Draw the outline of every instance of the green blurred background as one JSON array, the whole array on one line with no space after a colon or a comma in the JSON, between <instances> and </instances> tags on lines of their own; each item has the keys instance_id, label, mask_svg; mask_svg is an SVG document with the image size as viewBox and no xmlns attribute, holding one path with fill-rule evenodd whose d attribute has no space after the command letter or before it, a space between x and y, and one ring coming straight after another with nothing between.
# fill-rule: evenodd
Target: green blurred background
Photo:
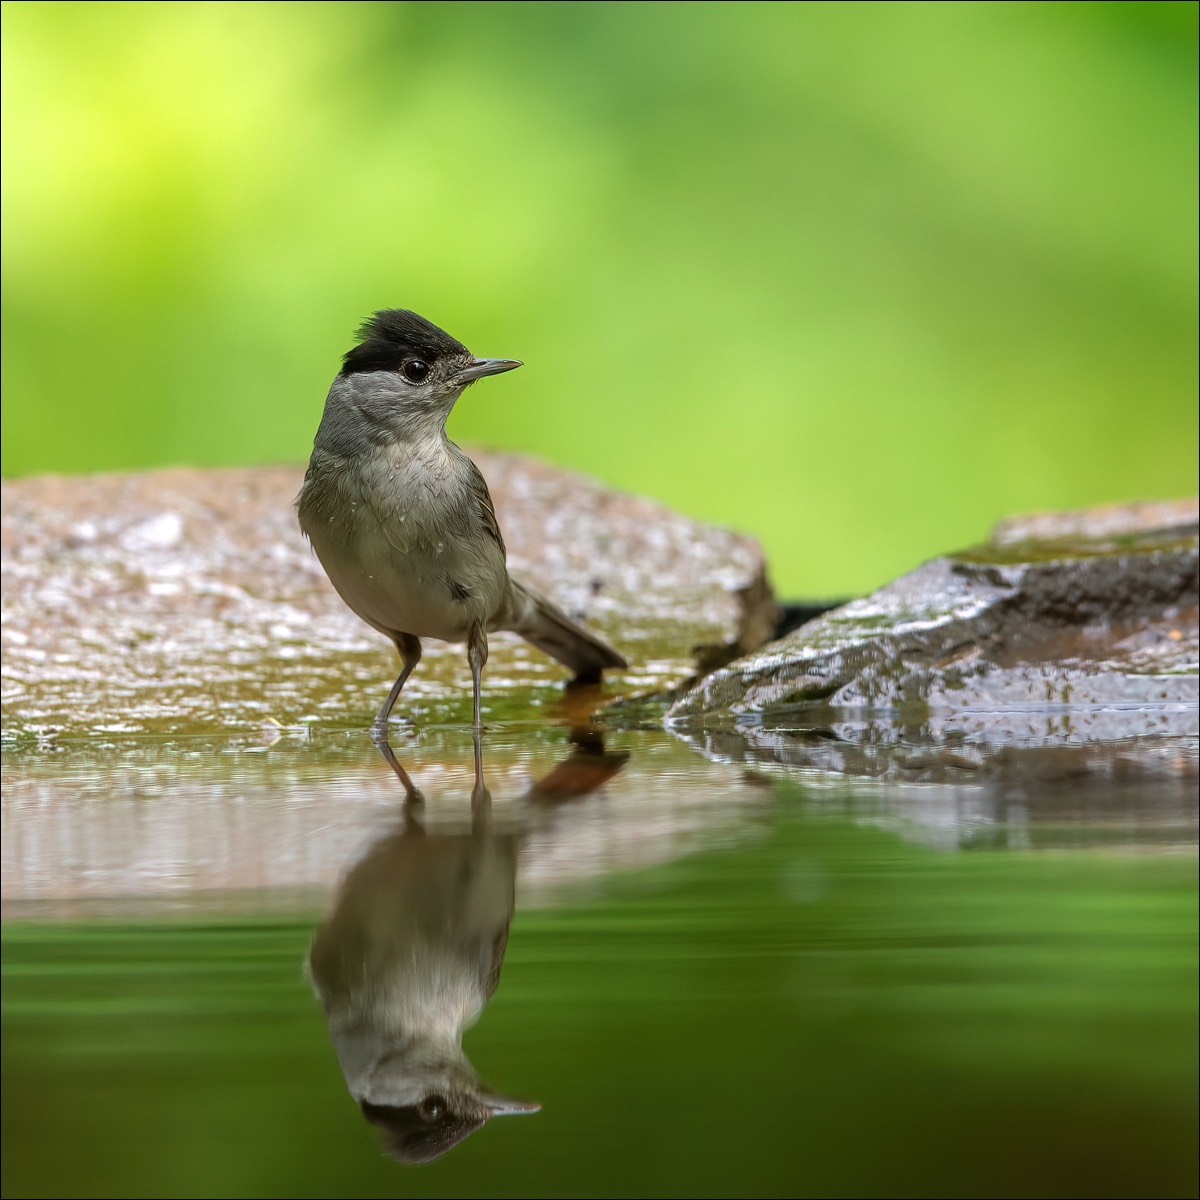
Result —
<instances>
[{"instance_id":1,"label":"green blurred background","mask_svg":"<svg viewBox=\"0 0 1200 1200\"><path fill-rule=\"evenodd\" d=\"M1014 511L1194 492L1197 485L1195 3L142 3L4 4L3 474L304 459L329 381L359 319L378 306L414 307L484 354L524 358L520 375L473 390L451 422L457 439L529 451L764 539L781 592L812 595L865 590L934 553L979 539L994 519Z\"/></svg>"}]
</instances>

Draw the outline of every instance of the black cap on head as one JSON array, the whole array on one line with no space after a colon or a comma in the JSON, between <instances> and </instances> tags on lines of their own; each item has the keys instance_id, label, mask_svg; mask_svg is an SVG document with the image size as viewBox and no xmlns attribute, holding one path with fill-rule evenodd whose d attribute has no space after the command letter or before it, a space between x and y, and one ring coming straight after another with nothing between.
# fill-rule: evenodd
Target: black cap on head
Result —
<instances>
[{"instance_id":1,"label":"black cap on head","mask_svg":"<svg viewBox=\"0 0 1200 1200\"><path fill-rule=\"evenodd\" d=\"M471 356L466 347L437 326L410 310L390 309L379 311L363 323L356 335L361 343L343 355L342 375L364 372L398 370L406 360L417 359L427 362L450 356Z\"/></svg>"}]
</instances>

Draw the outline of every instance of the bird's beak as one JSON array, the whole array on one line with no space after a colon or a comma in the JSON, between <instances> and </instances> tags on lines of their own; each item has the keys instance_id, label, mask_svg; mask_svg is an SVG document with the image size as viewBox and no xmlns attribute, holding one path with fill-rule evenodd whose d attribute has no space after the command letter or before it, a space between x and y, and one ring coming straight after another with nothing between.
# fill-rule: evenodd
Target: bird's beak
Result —
<instances>
[{"instance_id":1,"label":"bird's beak","mask_svg":"<svg viewBox=\"0 0 1200 1200\"><path fill-rule=\"evenodd\" d=\"M483 1093L480 1098L493 1116L502 1115L519 1115L537 1113L541 1108L541 1104L523 1101L490 1093Z\"/></svg>"},{"instance_id":2,"label":"bird's beak","mask_svg":"<svg viewBox=\"0 0 1200 1200\"><path fill-rule=\"evenodd\" d=\"M454 382L465 384L484 377L508 371L524 365L519 360L492 359L475 359L465 368L456 373Z\"/></svg>"}]
</instances>

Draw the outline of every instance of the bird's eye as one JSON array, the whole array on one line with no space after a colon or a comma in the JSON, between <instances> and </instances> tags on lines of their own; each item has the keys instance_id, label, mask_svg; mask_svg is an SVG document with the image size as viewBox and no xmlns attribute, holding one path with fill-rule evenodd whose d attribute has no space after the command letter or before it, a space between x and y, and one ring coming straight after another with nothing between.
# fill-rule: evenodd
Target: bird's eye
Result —
<instances>
[{"instance_id":1,"label":"bird's eye","mask_svg":"<svg viewBox=\"0 0 1200 1200\"><path fill-rule=\"evenodd\" d=\"M444 1096L435 1093L424 1098L419 1109L421 1116L426 1120L435 1120L441 1116L445 1110L447 1102Z\"/></svg>"},{"instance_id":2,"label":"bird's eye","mask_svg":"<svg viewBox=\"0 0 1200 1200\"><path fill-rule=\"evenodd\" d=\"M429 365L421 360L411 360L403 364L401 372L410 383L419 383L427 377L430 371Z\"/></svg>"}]
</instances>

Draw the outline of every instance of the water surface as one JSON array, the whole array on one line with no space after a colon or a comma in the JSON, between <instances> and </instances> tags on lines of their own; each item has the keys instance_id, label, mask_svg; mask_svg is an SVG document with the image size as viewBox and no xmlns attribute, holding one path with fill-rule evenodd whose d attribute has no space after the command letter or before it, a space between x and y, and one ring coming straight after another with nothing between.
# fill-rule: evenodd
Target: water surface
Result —
<instances>
[{"instance_id":1,"label":"water surface","mask_svg":"<svg viewBox=\"0 0 1200 1200\"><path fill-rule=\"evenodd\" d=\"M707 760L664 732L513 723L490 729L482 747L487 798L478 790L470 735L452 726L393 741L423 803L406 805L402 783L361 733L332 729L241 739L83 741L8 751L4 769L4 1194L9 1195L1184 1195L1196 1192L1196 883L1194 782L1184 771L1126 784L1067 773L920 783L791 772L720 743ZM365 1115L338 1060L354 1053L338 1017L408 976L397 961L460 983L428 985L423 1002L466 992L478 944L499 968L498 985L462 1041L472 1074L489 1095L541 1104L540 1112L491 1119L426 1166L402 1165L378 1104ZM401 1090L413 1081L406 1066L383 1085ZM307 965L317 929L324 957Z\"/></svg>"}]
</instances>

